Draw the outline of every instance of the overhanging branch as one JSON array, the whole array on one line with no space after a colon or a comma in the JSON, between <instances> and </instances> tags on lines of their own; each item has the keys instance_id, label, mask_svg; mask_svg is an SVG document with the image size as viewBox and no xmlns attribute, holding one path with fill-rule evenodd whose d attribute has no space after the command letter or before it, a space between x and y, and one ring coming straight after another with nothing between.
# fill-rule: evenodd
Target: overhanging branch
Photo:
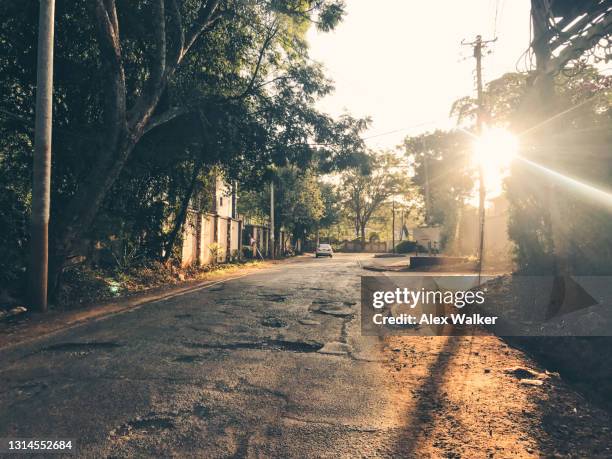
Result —
<instances>
[{"instance_id":1,"label":"overhanging branch","mask_svg":"<svg viewBox=\"0 0 612 459\"><path fill-rule=\"evenodd\" d=\"M593 47L602 37L609 36L612 32L612 15L606 15L602 21L590 27L584 35L575 39L565 48L561 51L558 57L552 59L545 65L544 74L556 74L571 60L581 56L587 50Z\"/></svg>"}]
</instances>

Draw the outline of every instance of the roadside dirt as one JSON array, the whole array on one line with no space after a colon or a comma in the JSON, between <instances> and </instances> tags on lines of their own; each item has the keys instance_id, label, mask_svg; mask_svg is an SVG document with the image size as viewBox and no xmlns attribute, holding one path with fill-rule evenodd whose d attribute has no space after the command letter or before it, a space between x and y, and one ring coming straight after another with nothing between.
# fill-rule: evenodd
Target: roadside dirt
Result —
<instances>
[{"instance_id":1,"label":"roadside dirt","mask_svg":"<svg viewBox=\"0 0 612 459\"><path fill-rule=\"evenodd\" d=\"M587 300L576 296L569 297L568 304L581 315L571 315L572 319L564 319L567 327L574 326L577 332L576 336L514 336L505 338L507 343L524 351L546 367L558 372L582 392L612 412L612 361L607 357L612 355L612 336L607 336L608 332L609 316L598 315L594 321L587 321L593 313L587 309L580 311L582 306L587 307L591 305L589 293L585 293ZM535 318L536 322L543 319L545 308L549 303L551 285L547 285L544 277L538 283L537 293L530 281L520 280L521 276L506 275L499 277L488 283L487 301L483 306L483 311L489 314L498 315L514 326L522 320ZM580 321L593 336L580 336L579 332L585 328L578 328L578 321L572 322L576 317L580 317ZM609 291L600 292L595 297L604 299L599 311L606 307L605 301L609 296ZM596 336L602 329L604 335ZM599 328L591 328L594 322ZM563 318L564 310L558 315ZM539 299L535 299L536 293L540 295Z\"/></svg>"},{"instance_id":2,"label":"roadside dirt","mask_svg":"<svg viewBox=\"0 0 612 459\"><path fill-rule=\"evenodd\" d=\"M405 414L406 424L393 443L397 445L396 454L428 458L535 457L612 457L612 419L608 413L586 400L562 381L557 374L547 372L522 352L510 347L497 337L487 336L459 336L455 337L393 337L387 339L385 352L390 380L408 390L410 401Z\"/></svg>"}]
</instances>

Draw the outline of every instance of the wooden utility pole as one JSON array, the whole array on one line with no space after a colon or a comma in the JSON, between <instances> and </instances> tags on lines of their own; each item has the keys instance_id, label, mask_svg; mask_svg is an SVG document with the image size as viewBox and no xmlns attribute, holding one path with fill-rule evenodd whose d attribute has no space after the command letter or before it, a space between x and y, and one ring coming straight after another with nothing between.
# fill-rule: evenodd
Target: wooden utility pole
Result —
<instances>
[{"instance_id":1,"label":"wooden utility pole","mask_svg":"<svg viewBox=\"0 0 612 459\"><path fill-rule=\"evenodd\" d=\"M395 255L395 197L392 202L392 251Z\"/></svg>"},{"instance_id":2,"label":"wooden utility pole","mask_svg":"<svg viewBox=\"0 0 612 459\"><path fill-rule=\"evenodd\" d=\"M482 131L484 116L483 85L482 78L482 53L487 44L496 41L497 38L483 42L481 35L477 35L475 41L470 43L466 43L462 42L463 45L473 46L473 54L476 61L476 75L477 97L477 104L476 135L480 136ZM478 228L479 228L477 272L480 277L484 252L485 207L486 197L486 187L484 173L484 168L482 164L479 165L479 199Z\"/></svg>"},{"instance_id":3,"label":"wooden utility pole","mask_svg":"<svg viewBox=\"0 0 612 459\"><path fill-rule=\"evenodd\" d=\"M428 227L431 221L430 215L432 211L431 207L430 184L429 180L428 157L426 153L423 157L424 170L425 174L425 222Z\"/></svg>"},{"instance_id":4,"label":"wooden utility pole","mask_svg":"<svg viewBox=\"0 0 612 459\"><path fill-rule=\"evenodd\" d=\"M274 185L271 179L270 186L270 242L271 248L270 252L271 254L271 258L274 259L275 257L275 226L274 215L275 211L274 198Z\"/></svg>"},{"instance_id":5,"label":"wooden utility pole","mask_svg":"<svg viewBox=\"0 0 612 459\"><path fill-rule=\"evenodd\" d=\"M479 210L478 217L479 239L477 267L479 278L482 270L482 264L484 252L484 237L486 189L483 164L479 164ZM479 34L474 45L474 56L476 60L477 96L477 135L482 135L483 101L482 72L482 38Z\"/></svg>"},{"instance_id":6,"label":"wooden utility pole","mask_svg":"<svg viewBox=\"0 0 612 459\"><path fill-rule=\"evenodd\" d=\"M53 86L53 55L55 0L40 0L37 63L36 113L35 126L35 147L33 161L32 205L30 224L30 256L28 270L28 278L29 306L40 312L47 312L48 260L48 229L50 213L51 148L52 140L52 108Z\"/></svg>"}]
</instances>

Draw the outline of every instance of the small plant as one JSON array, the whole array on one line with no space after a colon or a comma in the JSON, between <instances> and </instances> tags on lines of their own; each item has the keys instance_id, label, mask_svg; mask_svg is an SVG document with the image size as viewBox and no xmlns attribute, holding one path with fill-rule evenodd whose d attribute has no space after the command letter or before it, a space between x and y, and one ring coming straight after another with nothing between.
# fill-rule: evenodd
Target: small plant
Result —
<instances>
[{"instance_id":1,"label":"small plant","mask_svg":"<svg viewBox=\"0 0 612 459\"><path fill-rule=\"evenodd\" d=\"M111 253L115 261L117 267L119 271L126 271L135 266L141 259L143 255L137 250L139 249L138 245L131 243L128 241L123 241L120 246L119 250L111 249Z\"/></svg>"},{"instance_id":2,"label":"small plant","mask_svg":"<svg viewBox=\"0 0 612 459\"><path fill-rule=\"evenodd\" d=\"M253 257L253 252L251 246L243 246L242 249L242 258L245 259L252 259Z\"/></svg>"},{"instance_id":3,"label":"small plant","mask_svg":"<svg viewBox=\"0 0 612 459\"><path fill-rule=\"evenodd\" d=\"M223 256L224 250L222 246L221 246L217 243L213 243L209 245L209 252L211 256L212 260L212 265L217 265L219 261L219 258Z\"/></svg>"}]
</instances>

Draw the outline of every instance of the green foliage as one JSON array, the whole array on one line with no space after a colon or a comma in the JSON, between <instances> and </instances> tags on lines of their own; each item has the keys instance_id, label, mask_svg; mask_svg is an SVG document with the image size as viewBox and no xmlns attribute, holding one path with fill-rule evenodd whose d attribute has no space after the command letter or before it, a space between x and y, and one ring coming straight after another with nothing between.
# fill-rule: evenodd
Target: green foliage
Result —
<instances>
[{"instance_id":1,"label":"green foliage","mask_svg":"<svg viewBox=\"0 0 612 459\"><path fill-rule=\"evenodd\" d=\"M528 76L524 74L514 73L508 73L499 78L488 83L485 91L483 95L484 107L486 107L483 118L485 123L489 124L506 125L515 122L518 115L517 109L523 103L525 94L527 90L527 84ZM472 126L476 124L476 116L478 109L477 100L468 96L459 99L453 103L451 110L451 115L455 116L459 125Z\"/></svg>"},{"instance_id":2,"label":"green foliage","mask_svg":"<svg viewBox=\"0 0 612 459\"><path fill-rule=\"evenodd\" d=\"M324 205L321 195L321 191L315 174L312 170L308 170L302 174L296 166L289 166L279 169L277 177L278 184L276 188L275 202L276 222L296 235L312 230L324 215Z\"/></svg>"},{"instance_id":3,"label":"green foliage","mask_svg":"<svg viewBox=\"0 0 612 459\"><path fill-rule=\"evenodd\" d=\"M424 134L414 137L407 137L404 141L404 151L413 166L415 173L413 179L418 188L424 204L425 220L428 225L444 225L443 244L448 244L452 238L457 222L458 213L473 190L475 174L474 168L470 166L470 143L469 136L460 131L442 131L438 130L431 133Z\"/></svg>"},{"instance_id":4,"label":"green foliage","mask_svg":"<svg viewBox=\"0 0 612 459\"><path fill-rule=\"evenodd\" d=\"M536 273L550 273L557 257L566 258L570 271L579 274L609 274L612 270L612 244L609 235L612 230L612 216L608 208L602 206L591 196L580 192L580 187L575 187L519 160L514 164L510 176L505 182L510 208L508 234L515 244L515 258L520 271ZM603 190L609 190L612 182L612 154L609 147L612 140L611 77L600 75L595 69L587 67L574 76L560 75L556 77L555 113L563 113L537 128L527 124L528 134L522 137L522 156L537 164ZM505 105L508 98L500 82L495 84L497 91L491 102L494 111L499 103ZM519 119L524 102L513 96L515 113L512 123L523 126ZM506 91L513 94L517 89L511 85ZM554 207L558 215L556 224L552 215ZM524 100L530 96L524 92Z\"/></svg>"},{"instance_id":5,"label":"green foliage","mask_svg":"<svg viewBox=\"0 0 612 459\"><path fill-rule=\"evenodd\" d=\"M11 125L10 121L4 124L0 117L0 178L0 229L0 286L12 289L19 289L22 285L27 257L27 246L29 238L28 223L30 208L30 178L29 163L31 159L29 139L26 135L11 131Z\"/></svg>"},{"instance_id":6,"label":"green foliage","mask_svg":"<svg viewBox=\"0 0 612 459\"><path fill-rule=\"evenodd\" d=\"M269 179L269 167L291 164L331 171L359 162L363 145L358 135L368 122L346 116L334 119L315 110L315 101L333 90L321 67L309 59L305 34L311 23L324 30L331 30L343 16L343 2L330 0L279 2L235 0L221 0L218 16L165 81L158 102L152 104L151 120L156 120L128 153L125 163L116 160L126 152L109 148L109 130L117 113L113 111L108 83L112 76L97 28L97 17L89 0L57 0L56 12L51 233L51 242L58 247L73 224L84 220L79 213L94 208L95 219L76 233L77 241L64 256L89 255L93 243L119 239L150 260L159 259L166 250L174 254L175 227L180 227L182 210L196 191L206 188L206 171L215 166L221 168L230 180L239 180L242 189L258 189ZM24 276L26 254L36 78L36 51L38 2L3 1L3 19L0 23L0 173L4 179L0 182L0 279L4 285ZM129 117L136 113L143 95L153 94L156 59L156 17L151 1L116 2L120 31L121 54L125 77L125 98ZM102 187L103 200L77 205L95 178L113 175L99 165L103 159L110 165L122 164L115 178ZM177 0L184 31L189 32L197 22L205 1ZM177 20L166 1L167 65L171 63L180 40Z\"/></svg>"},{"instance_id":7,"label":"green foliage","mask_svg":"<svg viewBox=\"0 0 612 459\"><path fill-rule=\"evenodd\" d=\"M327 229L339 223L342 217L341 204L341 198L339 194L332 184L328 183L319 182L319 186L323 205L323 216L318 221L318 227L321 229Z\"/></svg>"},{"instance_id":8,"label":"green foliage","mask_svg":"<svg viewBox=\"0 0 612 459\"><path fill-rule=\"evenodd\" d=\"M346 171L340 176L341 182L339 188L341 201L345 215L351 222L356 236L365 241L366 227L376 213L391 196L398 195L409 195L411 182L406 173L406 168L394 153L385 152L381 153L369 153L368 161L363 168L353 168Z\"/></svg>"},{"instance_id":9,"label":"green foliage","mask_svg":"<svg viewBox=\"0 0 612 459\"><path fill-rule=\"evenodd\" d=\"M219 258L224 256L224 251L223 247L216 243L208 244L208 248L213 266L218 264L218 262Z\"/></svg>"},{"instance_id":10,"label":"green foliage","mask_svg":"<svg viewBox=\"0 0 612 459\"><path fill-rule=\"evenodd\" d=\"M313 167L302 170L294 165L287 165L276 169L273 177L275 201L275 228L278 235L280 228L293 234L294 238L307 238L318 230L325 230L338 223L341 217L341 212L338 194L333 185L320 181L317 172ZM240 214L248 217L249 221L259 224L268 224L270 216L270 191L268 186L262 189L248 191L242 190L238 200L238 209Z\"/></svg>"},{"instance_id":11,"label":"green foliage","mask_svg":"<svg viewBox=\"0 0 612 459\"><path fill-rule=\"evenodd\" d=\"M559 259L564 258L571 272L586 274L609 274L612 270L612 246L609 235L612 230L612 216L607 209L577 187L534 166L536 164L602 190L609 190L612 179L612 156L610 149L612 126L611 94L612 78L601 74L593 67L581 66L570 75L563 72L556 76L550 110L546 117L533 106L537 95L531 85L534 76L522 74L507 74L488 84L484 95L488 113L488 124L508 127L521 135L521 156L533 162L515 161L505 185L509 206L508 234L515 247L515 259L520 271L533 273L551 273ZM475 121L476 103L472 98L462 98L454 104L452 110L460 123L468 126Z\"/></svg>"}]
</instances>

